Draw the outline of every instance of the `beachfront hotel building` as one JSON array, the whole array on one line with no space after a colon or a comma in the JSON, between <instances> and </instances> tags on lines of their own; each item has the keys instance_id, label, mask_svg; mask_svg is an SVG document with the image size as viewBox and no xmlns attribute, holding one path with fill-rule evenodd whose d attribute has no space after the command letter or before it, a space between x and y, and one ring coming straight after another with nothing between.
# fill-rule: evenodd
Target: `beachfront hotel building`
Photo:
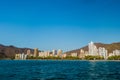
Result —
<instances>
[{"instance_id":1,"label":"beachfront hotel building","mask_svg":"<svg viewBox=\"0 0 120 80\"><path fill-rule=\"evenodd\" d=\"M57 50L52 50L53 56L57 57Z\"/></svg>"},{"instance_id":2,"label":"beachfront hotel building","mask_svg":"<svg viewBox=\"0 0 120 80\"><path fill-rule=\"evenodd\" d=\"M28 56L31 55L31 51L29 50L27 50L27 54Z\"/></svg>"},{"instance_id":3,"label":"beachfront hotel building","mask_svg":"<svg viewBox=\"0 0 120 80\"><path fill-rule=\"evenodd\" d=\"M57 52L57 56L60 57L61 57L63 52L60 48Z\"/></svg>"},{"instance_id":4,"label":"beachfront hotel building","mask_svg":"<svg viewBox=\"0 0 120 80\"><path fill-rule=\"evenodd\" d=\"M15 54L15 60L20 60L20 55L22 54Z\"/></svg>"},{"instance_id":5,"label":"beachfront hotel building","mask_svg":"<svg viewBox=\"0 0 120 80\"><path fill-rule=\"evenodd\" d=\"M120 50L114 50L113 53L109 53L109 57L112 56L120 56Z\"/></svg>"},{"instance_id":6,"label":"beachfront hotel building","mask_svg":"<svg viewBox=\"0 0 120 80\"><path fill-rule=\"evenodd\" d=\"M62 57L62 50L58 49L60 50L53 50L52 52L48 51L44 51L40 52L39 53L38 57L44 57L42 58L47 57Z\"/></svg>"},{"instance_id":7,"label":"beachfront hotel building","mask_svg":"<svg viewBox=\"0 0 120 80\"><path fill-rule=\"evenodd\" d=\"M44 52L39 52L38 58L39 57L45 58L44 57Z\"/></svg>"},{"instance_id":8,"label":"beachfront hotel building","mask_svg":"<svg viewBox=\"0 0 120 80\"><path fill-rule=\"evenodd\" d=\"M19 54L15 54L15 60L26 60L27 56L28 55L23 53L21 54L20 52Z\"/></svg>"},{"instance_id":9,"label":"beachfront hotel building","mask_svg":"<svg viewBox=\"0 0 120 80\"><path fill-rule=\"evenodd\" d=\"M98 55L98 49L97 48L92 41L88 44L89 52L88 50L89 54L87 55L96 56Z\"/></svg>"},{"instance_id":10,"label":"beachfront hotel building","mask_svg":"<svg viewBox=\"0 0 120 80\"><path fill-rule=\"evenodd\" d=\"M49 57L50 56L50 52L48 51L42 51L41 53L40 51L38 57L43 57L41 58Z\"/></svg>"},{"instance_id":11,"label":"beachfront hotel building","mask_svg":"<svg viewBox=\"0 0 120 80\"><path fill-rule=\"evenodd\" d=\"M99 56L105 57L103 58L106 59L107 59L108 53L107 55L108 51L103 47L99 47L98 50Z\"/></svg>"},{"instance_id":12,"label":"beachfront hotel building","mask_svg":"<svg viewBox=\"0 0 120 80\"><path fill-rule=\"evenodd\" d=\"M77 57L77 53L71 53L71 57Z\"/></svg>"},{"instance_id":13,"label":"beachfront hotel building","mask_svg":"<svg viewBox=\"0 0 120 80\"><path fill-rule=\"evenodd\" d=\"M113 53L115 56L119 56L120 54L120 50L114 50Z\"/></svg>"},{"instance_id":14,"label":"beachfront hotel building","mask_svg":"<svg viewBox=\"0 0 120 80\"><path fill-rule=\"evenodd\" d=\"M84 58L85 56L85 51L82 49L80 49L80 54L77 56L80 58Z\"/></svg>"},{"instance_id":15,"label":"beachfront hotel building","mask_svg":"<svg viewBox=\"0 0 120 80\"><path fill-rule=\"evenodd\" d=\"M38 48L35 48L34 51L34 57L38 57L38 52L39 54Z\"/></svg>"},{"instance_id":16,"label":"beachfront hotel building","mask_svg":"<svg viewBox=\"0 0 120 80\"><path fill-rule=\"evenodd\" d=\"M104 58L105 59L109 58L108 57L108 51L103 47L99 47L97 50L97 47L93 44L95 43L91 42L88 44L88 55L93 56L100 56Z\"/></svg>"},{"instance_id":17,"label":"beachfront hotel building","mask_svg":"<svg viewBox=\"0 0 120 80\"><path fill-rule=\"evenodd\" d=\"M67 56L66 52L65 54L64 52L62 55L62 58L66 58Z\"/></svg>"}]
</instances>

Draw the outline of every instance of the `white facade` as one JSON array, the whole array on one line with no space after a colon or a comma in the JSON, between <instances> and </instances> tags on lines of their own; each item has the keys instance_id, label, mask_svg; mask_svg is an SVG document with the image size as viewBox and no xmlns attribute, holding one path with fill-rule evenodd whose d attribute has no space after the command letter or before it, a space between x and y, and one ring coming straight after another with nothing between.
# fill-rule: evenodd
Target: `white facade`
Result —
<instances>
[{"instance_id":1,"label":"white facade","mask_svg":"<svg viewBox=\"0 0 120 80\"><path fill-rule=\"evenodd\" d=\"M107 59L107 50L103 47L99 47L98 52L100 57L101 56L105 58L103 59Z\"/></svg>"},{"instance_id":2,"label":"white facade","mask_svg":"<svg viewBox=\"0 0 120 80\"><path fill-rule=\"evenodd\" d=\"M21 59L24 60L26 60L27 56L26 54L22 53L21 55Z\"/></svg>"},{"instance_id":3,"label":"white facade","mask_svg":"<svg viewBox=\"0 0 120 80\"><path fill-rule=\"evenodd\" d=\"M31 51L29 50L27 50L27 55L30 56L31 55Z\"/></svg>"},{"instance_id":4,"label":"white facade","mask_svg":"<svg viewBox=\"0 0 120 80\"><path fill-rule=\"evenodd\" d=\"M83 53L86 52L82 49L81 48L80 53Z\"/></svg>"},{"instance_id":5,"label":"white facade","mask_svg":"<svg viewBox=\"0 0 120 80\"><path fill-rule=\"evenodd\" d=\"M66 58L67 56L68 55L64 53L63 55L62 53L62 58Z\"/></svg>"},{"instance_id":6,"label":"white facade","mask_svg":"<svg viewBox=\"0 0 120 80\"><path fill-rule=\"evenodd\" d=\"M85 56L88 56L89 54L89 52L87 51L85 51Z\"/></svg>"},{"instance_id":7,"label":"white facade","mask_svg":"<svg viewBox=\"0 0 120 80\"><path fill-rule=\"evenodd\" d=\"M45 51L44 54L45 58L46 57L50 56L50 52L49 51Z\"/></svg>"},{"instance_id":8,"label":"white facade","mask_svg":"<svg viewBox=\"0 0 120 80\"><path fill-rule=\"evenodd\" d=\"M113 53L113 55L118 56L120 55L120 50L114 50Z\"/></svg>"},{"instance_id":9,"label":"white facade","mask_svg":"<svg viewBox=\"0 0 120 80\"><path fill-rule=\"evenodd\" d=\"M80 54L78 54L79 59L80 58L84 58L85 56L85 51L82 49L80 49Z\"/></svg>"},{"instance_id":10,"label":"white facade","mask_svg":"<svg viewBox=\"0 0 120 80\"><path fill-rule=\"evenodd\" d=\"M21 54L16 54L15 57L16 60L26 60L27 56L28 55L23 53Z\"/></svg>"},{"instance_id":11,"label":"white facade","mask_svg":"<svg viewBox=\"0 0 120 80\"><path fill-rule=\"evenodd\" d=\"M72 58L73 57L77 57L77 53L71 53Z\"/></svg>"},{"instance_id":12,"label":"white facade","mask_svg":"<svg viewBox=\"0 0 120 80\"><path fill-rule=\"evenodd\" d=\"M57 52L57 56L61 57L62 55L62 50L59 49Z\"/></svg>"},{"instance_id":13,"label":"white facade","mask_svg":"<svg viewBox=\"0 0 120 80\"><path fill-rule=\"evenodd\" d=\"M39 52L39 57L46 57L50 56L50 52L48 51L44 51L46 52Z\"/></svg>"},{"instance_id":14,"label":"white facade","mask_svg":"<svg viewBox=\"0 0 120 80\"><path fill-rule=\"evenodd\" d=\"M57 50L53 50L53 52L52 50L53 56L57 56Z\"/></svg>"},{"instance_id":15,"label":"white facade","mask_svg":"<svg viewBox=\"0 0 120 80\"><path fill-rule=\"evenodd\" d=\"M109 53L109 57L114 56L114 54L113 53Z\"/></svg>"},{"instance_id":16,"label":"white facade","mask_svg":"<svg viewBox=\"0 0 120 80\"><path fill-rule=\"evenodd\" d=\"M89 55L93 56L97 56L98 54L98 50L96 46L95 46L93 42L90 42L88 45L89 51Z\"/></svg>"},{"instance_id":17,"label":"white facade","mask_svg":"<svg viewBox=\"0 0 120 80\"><path fill-rule=\"evenodd\" d=\"M44 52L39 52L39 57L44 57Z\"/></svg>"}]
</instances>

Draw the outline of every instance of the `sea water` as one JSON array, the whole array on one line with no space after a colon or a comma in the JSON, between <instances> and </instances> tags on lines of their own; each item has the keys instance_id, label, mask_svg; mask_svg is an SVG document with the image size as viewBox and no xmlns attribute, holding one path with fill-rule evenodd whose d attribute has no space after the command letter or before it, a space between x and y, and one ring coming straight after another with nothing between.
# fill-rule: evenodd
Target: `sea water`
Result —
<instances>
[{"instance_id":1,"label":"sea water","mask_svg":"<svg viewBox=\"0 0 120 80\"><path fill-rule=\"evenodd\" d=\"M120 61L89 61L65 60L17 60L0 60L0 80L120 80Z\"/></svg>"}]
</instances>

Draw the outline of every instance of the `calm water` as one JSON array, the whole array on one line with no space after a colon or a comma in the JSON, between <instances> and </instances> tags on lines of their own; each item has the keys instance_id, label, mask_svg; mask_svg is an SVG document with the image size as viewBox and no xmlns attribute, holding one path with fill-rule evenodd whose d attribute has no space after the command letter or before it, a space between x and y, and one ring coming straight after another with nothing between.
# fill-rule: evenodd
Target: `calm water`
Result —
<instances>
[{"instance_id":1,"label":"calm water","mask_svg":"<svg viewBox=\"0 0 120 80\"><path fill-rule=\"evenodd\" d=\"M0 63L0 80L120 80L120 62L118 61L98 61L94 62L90 61L51 61L19 61L5 60L1 60Z\"/></svg>"}]
</instances>

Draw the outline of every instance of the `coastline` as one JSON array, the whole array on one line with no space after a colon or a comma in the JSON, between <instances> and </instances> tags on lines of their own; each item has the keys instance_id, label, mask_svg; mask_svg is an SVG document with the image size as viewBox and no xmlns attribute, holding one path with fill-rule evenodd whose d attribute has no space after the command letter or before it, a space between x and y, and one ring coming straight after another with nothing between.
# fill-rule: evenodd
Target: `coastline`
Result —
<instances>
[{"instance_id":1,"label":"coastline","mask_svg":"<svg viewBox=\"0 0 120 80\"><path fill-rule=\"evenodd\" d=\"M31 59L21 60L9 59L0 59L1 62L1 60L5 60L9 61L7 60L16 61L83 61L96 62L105 62L108 61L106 62L112 61L114 61L117 62L115 61L120 62L120 60L79 60L75 59L77 60L74 60L70 59L72 60L68 59Z\"/></svg>"}]
</instances>

